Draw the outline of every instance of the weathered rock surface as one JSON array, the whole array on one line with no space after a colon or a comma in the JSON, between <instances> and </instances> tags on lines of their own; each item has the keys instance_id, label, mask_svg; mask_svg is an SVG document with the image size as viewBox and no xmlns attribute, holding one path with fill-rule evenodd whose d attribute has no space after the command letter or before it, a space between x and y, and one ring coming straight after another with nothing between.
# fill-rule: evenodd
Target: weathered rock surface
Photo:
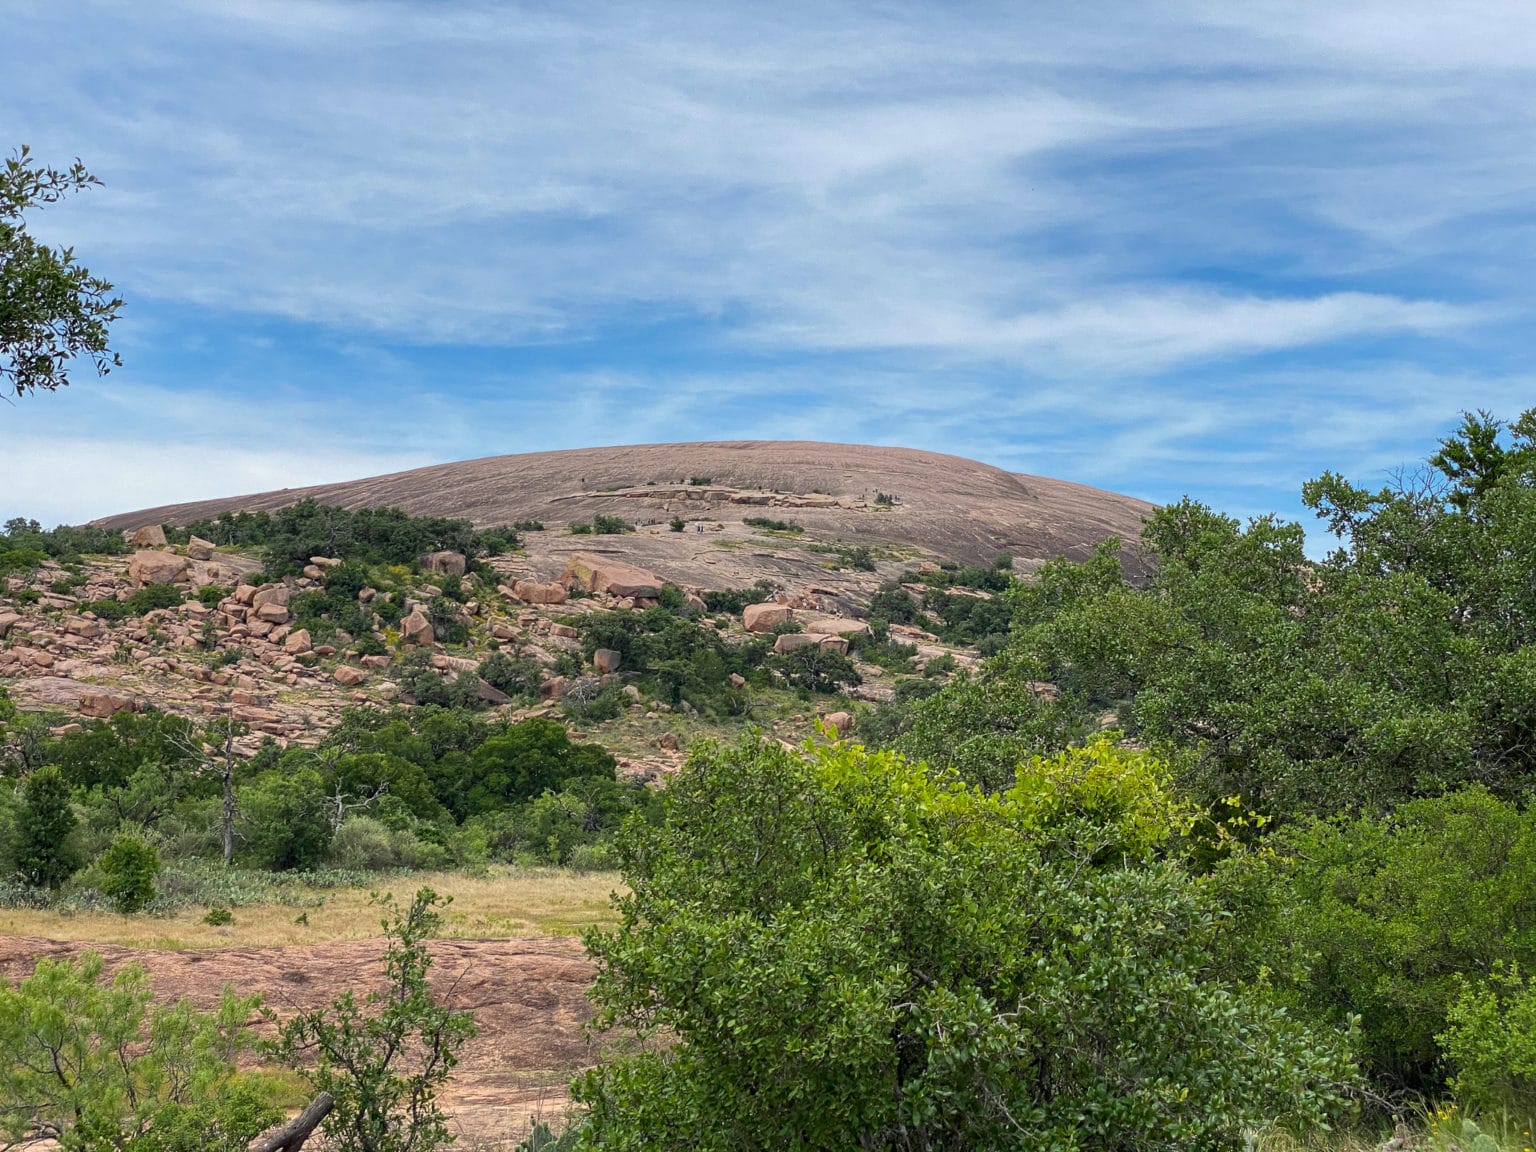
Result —
<instances>
[{"instance_id":1,"label":"weathered rock surface","mask_svg":"<svg viewBox=\"0 0 1536 1152\"><path fill-rule=\"evenodd\" d=\"M566 587L557 581L545 582L526 580L518 580L512 586L513 597L525 603L536 605L557 605L565 603L568 597Z\"/></svg>"},{"instance_id":2,"label":"weathered rock surface","mask_svg":"<svg viewBox=\"0 0 1536 1152\"><path fill-rule=\"evenodd\" d=\"M605 648L598 648L593 652L592 661L594 667L599 673L609 674L617 672L622 662L622 654L616 650Z\"/></svg>"},{"instance_id":3,"label":"weathered rock surface","mask_svg":"<svg viewBox=\"0 0 1536 1152\"><path fill-rule=\"evenodd\" d=\"M400 625L401 642L427 646L431 646L435 641L435 634L430 620L421 609L416 608L403 618Z\"/></svg>"},{"instance_id":4,"label":"weathered rock surface","mask_svg":"<svg viewBox=\"0 0 1536 1152\"><path fill-rule=\"evenodd\" d=\"M211 560L215 553L215 545L211 542L196 536L190 536L187 546L187 553L188 557L195 560L206 561Z\"/></svg>"},{"instance_id":5,"label":"weathered rock surface","mask_svg":"<svg viewBox=\"0 0 1536 1152\"><path fill-rule=\"evenodd\" d=\"M164 548L167 544L167 538L161 523L143 525L134 530L129 538L129 542L137 548L145 549L154 548Z\"/></svg>"}]
</instances>

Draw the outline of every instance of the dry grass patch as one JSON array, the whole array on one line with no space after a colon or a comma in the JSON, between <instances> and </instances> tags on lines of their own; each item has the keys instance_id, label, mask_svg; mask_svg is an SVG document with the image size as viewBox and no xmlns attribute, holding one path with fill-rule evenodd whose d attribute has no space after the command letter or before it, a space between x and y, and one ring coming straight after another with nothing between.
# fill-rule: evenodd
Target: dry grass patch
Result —
<instances>
[{"instance_id":1,"label":"dry grass patch","mask_svg":"<svg viewBox=\"0 0 1536 1152\"><path fill-rule=\"evenodd\" d=\"M422 886L454 899L446 913L442 937L462 939L577 935L587 927L617 922L609 897L623 886L618 873L498 867L478 875L444 872L381 876L373 886L309 890L303 908L291 902L254 903L233 909L234 923L217 927L202 922L207 909L188 906L168 915L138 916L25 909L0 909L0 935L41 937L64 941L83 941L152 950L186 950L238 946L259 947L318 944L338 940L365 939L380 936L380 911L370 903L370 891L392 892L402 900Z\"/></svg>"}]
</instances>

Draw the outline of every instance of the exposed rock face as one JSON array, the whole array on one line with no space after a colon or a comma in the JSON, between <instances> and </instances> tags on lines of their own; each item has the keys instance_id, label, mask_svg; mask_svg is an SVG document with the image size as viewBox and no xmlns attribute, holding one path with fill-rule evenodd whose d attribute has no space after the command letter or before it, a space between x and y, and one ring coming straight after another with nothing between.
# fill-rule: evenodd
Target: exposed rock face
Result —
<instances>
[{"instance_id":1,"label":"exposed rock face","mask_svg":"<svg viewBox=\"0 0 1536 1152\"><path fill-rule=\"evenodd\" d=\"M512 587L513 596L522 602L535 605L558 605L567 602L567 588L559 582L543 582L527 580L517 580Z\"/></svg>"},{"instance_id":2,"label":"exposed rock face","mask_svg":"<svg viewBox=\"0 0 1536 1152\"><path fill-rule=\"evenodd\" d=\"M621 598L656 599L660 597L663 581L654 573L630 564L582 552L572 557L560 581L568 587L578 587L592 593L601 593Z\"/></svg>"},{"instance_id":3,"label":"exposed rock face","mask_svg":"<svg viewBox=\"0 0 1536 1152\"><path fill-rule=\"evenodd\" d=\"M424 571L448 575L463 576L467 570L467 559L462 553L451 551L439 551L420 556L419 563Z\"/></svg>"},{"instance_id":4,"label":"exposed rock face","mask_svg":"<svg viewBox=\"0 0 1536 1152\"><path fill-rule=\"evenodd\" d=\"M152 551L138 551L130 558L128 566L128 577L138 585L153 584L167 584L187 581L188 563L186 559L168 552Z\"/></svg>"},{"instance_id":5,"label":"exposed rock face","mask_svg":"<svg viewBox=\"0 0 1536 1152\"><path fill-rule=\"evenodd\" d=\"M167 544L167 538L162 525L158 523L140 526L132 532L129 540L135 547L143 549L156 548L164 548Z\"/></svg>"},{"instance_id":6,"label":"exposed rock face","mask_svg":"<svg viewBox=\"0 0 1536 1152\"><path fill-rule=\"evenodd\" d=\"M187 545L187 555L193 560L206 561L211 560L215 553L215 545L211 542L196 536L191 536Z\"/></svg>"},{"instance_id":7,"label":"exposed rock face","mask_svg":"<svg viewBox=\"0 0 1536 1152\"><path fill-rule=\"evenodd\" d=\"M431 622L424 612L418 607L403 618L400 627L401 642L430 646L435 643L435 635Z\"/></svg>"},{"instance_id":8,"label":"exposed rock face","mask_svg":"<svg viewBox=\"0 0 1536 1152\"><path fill-rule=\"evenodd\" d=\"M743 625L746 631L756 633L769 632L793 619L793 609L787 606L774 603L761 603L746 606L743 611Z\"/></svg>"},{"instance_id":9,"label":"exposed rock face","mask_svg":"<svg viewBox=\"0 0 1536 1152\"><path fill-rule=\"evenodd\" d=\"M592 659L594 667L598 672L606 675L617 671L622 663L622 654L616 650L605 648L599 648L594 651Z\"/></svg>"}]
</instances>

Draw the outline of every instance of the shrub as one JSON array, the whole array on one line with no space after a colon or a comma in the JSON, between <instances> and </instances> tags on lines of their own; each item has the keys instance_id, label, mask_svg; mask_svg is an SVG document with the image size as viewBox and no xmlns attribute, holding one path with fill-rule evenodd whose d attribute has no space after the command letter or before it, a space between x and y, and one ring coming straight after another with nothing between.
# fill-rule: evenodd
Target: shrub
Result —
<instances>
[{"instance_id":1,"label":"shrub","mask_svg":"<svg viewBox=\"0 0 1536 1152\"><path fill-rule=\"evenodd\" d=\"M101 857L97 865L101 878L100 888L119 913L127 915L141 910L154 899L156 878L161 868L157 850L139 836L123 835L116 838Z\"/></svg>"},{"instance_id":2,"label":"shrub","mask_svg":"<svg viewBox=\"0 0 1536 1152\"><path fill-rule=\"evenodd\" d=\"M766 741L748 741L731 751L697 753L667 787L662 825L629 824L619 842L628 887L617 932L589 932L586 945L598 961L598 1026L628 1026L668 1044L613 1060L577 1079L592 1146L626 1149L678 1146L672 1135L708 1123L714 1148L966 1148L1225 1149L1241 1145L1244 1129L1280 1117L1319 1123L1338 1110L1355 1079L1341 1038L1310 1033L1269 1002L1261 989L1232 984L1212 960L1225 927L1208 887L1150 852L1183 826L1181 808L1166 792L1166 770L1141 755L1099 745L1074 760L1034 764L1018 789L998 797L960 786L896 757L846 745L795 753ZM1106 839L1124 850L1100 857Z\"/></svg>"},{"instance_id":3,"label":"shrub","mask_svg":"<svg viewBox=\"0 0 1536 1152\"><path fill-rule=\"evenodd\" d=\"M802 526L792 521L784 521L763 517L747 517L742 521L745 525L766 530L795 534L801 534L804 530Z\"/></svg>"},{"instance_id":4,"label":"shrub","mask_svg":"<svg viewBox=\"0 0 1536 1152\"><path fill-rule=\"evenodd\" d=\"M1523 811L1475 787L1440 797L1409 802L1389 817L1314 822L1278 832L1273 853L1236 859L1225 869L1240 894L1237 906L1251 924L1237 958L1255 972L1261 962L1300 1012L1338 1023L1359 1016L1367 1069L1385 1081L1431 1093L1445 1081L1436 1036L1443 1031L1466 982L1503 964L1536 969L1536 811Z\"/></svg>"},{"instance_id":5,"label":"shrub","mask_svg":"<svg viewBox=\"0 0 1536 1152\"><path fill-rule=\"evenodd\" d=\"M809 645L787 652L769 656L765 662L766 666L781 675L788 686L822 694L832 694L846 687L856 686L862 683L862 678L850 660L840 653L823 649L815 645Z\"/></svg>"},{"instance_id":6,"label":"shrub","mask_svg":"<svg viewBox=\"0 0 1536 1152\"><path fill-rule=\"evenodd\" d=\"M710 486L713 482L713 478L706 476L694 476L689 478L689 482L690 486Z\"/></svg>"},{"instance_id":7,"label":"shrub","mask_svg":"<svg viewBox=\"0 0 1536 1152\"><path fill-rule=\"evenodd\" d=\"M235 919L232 912L228 908L216 907L209 910L203 918L203 923L216 927L229 926L233 924Z\"/></svg>"},{"instance_id":8,"label":"shrub","mask_svg":"<svg viewBox=\"0 0 1536 1152\"><path fill-rule=\"evenodd\" d=\"M437 894L425 888L417 892L408 908L398 908L388 895L380 901L386 913L383 925L388 942L383 960L387 989L358 998L349 990L325 1008L301 1013L280 1025L270 1052L303 1072L316 1090L333 1096L336 1107L323 1124L329 1147L341 1152L431 1152L453 1141L436 1096L458 1061L459 1049L476 1033L471 1013L452 1009L437 1001L427 982L433 960L425 942L442 926ZM267 1013L268 1021L278 1024L275 1014Z\"/></svg>"},{"instance_id":9,"label":"shrub","mask_svg":"<svg viewBox=\"0 0 1536 1152\"><path fill-rule=\"evenodd\" d=\"M530 657L518 654L512 654L502 650L494 653L482 662L477 671L480 678L493 687L511 696L520 697L537 697L543 676L542 666Z\"/></svg>"},{"instance_id":10,"label":"shrub","mask_svg":"<svg viewBox=\"0 0 1536 1152\"><path fill-rule=\"evenodd\" d=\"M199 602L205 607L212 609L217 607L219 603L231 594L231 590L225 587L209 584L197 590L196 595Z\"/></svg>"},{"instance_id":11,"label":"shrub","mask_svg":"<svg viewBox=\"0 0 1536 1152\"><path fill-rule=\"evenodd\" d=\"M684 531L687 523L680 517L674 517L669 522L669 527L672 532L680 533Z\"/></svg>"}]
</instances>

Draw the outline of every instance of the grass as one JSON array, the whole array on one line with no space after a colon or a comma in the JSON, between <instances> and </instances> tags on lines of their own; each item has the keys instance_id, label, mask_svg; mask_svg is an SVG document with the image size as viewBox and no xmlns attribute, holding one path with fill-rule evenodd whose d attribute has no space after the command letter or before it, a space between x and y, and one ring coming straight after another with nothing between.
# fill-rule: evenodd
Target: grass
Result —
<instances>
[{"instance_id":1,"label":"grass","mask_svg":"<svg viewBox=\"0 0 1536 1152\"><path fill-rule=\"evenodd\" d=\"M198 905L155 916L124 916L98 911L66 912L32 909L0 909L0 935L29 936L157 950L184 950L240 946L310 945L335 940L372 938L380 935L380 911L369 903L370 890L391 891L403 899L424 885L454 899L446 911L442 937L473 939L521 936L574 936L589 926L616 923L609 896L623 885L617 873L580 873L564 869L533 869L498 866L476 876L454 871L379 876L373 885L311 889L305 909L279 899L233 908L234 924L221 928L202 923L206 909Z\"/></svg>"}]
</instances>

